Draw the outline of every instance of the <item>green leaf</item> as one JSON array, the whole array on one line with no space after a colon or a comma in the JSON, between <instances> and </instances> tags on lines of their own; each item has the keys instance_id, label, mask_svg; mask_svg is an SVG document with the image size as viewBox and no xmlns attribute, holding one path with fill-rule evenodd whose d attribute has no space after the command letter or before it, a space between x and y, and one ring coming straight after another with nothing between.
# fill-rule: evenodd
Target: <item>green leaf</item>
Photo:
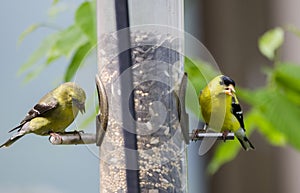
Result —
<instances>
[{"instance_id":1,"label":"green leaf","mask_svg":"<svg viewBox=\"0 0 300 193\"><path fill-rule=\"evenodd\" d=\"M300 96L300 66L298 65L286 63L282 63L282 64L275 67L273 74L273 78L277 84L278 85L285 89L291 90L299 94Z\"/></svg>"},{"instance_id":2,"label":"green leaf","mask_svg":"<svg viewBox=\"0 0 300 193\"><path fill-rule=\"evenodd\" d=\"M47 53L54 43L57 40L58 36L57 34L52 34L45 38L40 45L31 55L27 61L19 68L18 73L19 74L23 73L30 68L35 64L45 57L47 54Z\"/></svg>"},{"instance_id":3,"label":"green leaf","mask_svg":"<svg viewBox=\"0 0 300 193\"><path fill-rule=\"evenodd\" d=\"M300 150L300 128L299 130L300 121L299 117L300 113L300 106L296 104L289 100L285 93L279 92L275 92L277 93L270 93L268 103L265 104L264 109L262 112L269 121L270 122L274 125L274 129L284 134L287 140L287 142L294 146L296 149Z\"/></svg>"},{"instance_id":4,"label":"green leaf","mask_svg":"<svg viewBox=\"0 0 300 193\"><path fill-rule=\"evenodd\" d=\"M217 70L212 67L212 66L208 64L203 61L195 61L189 58L185 57L185 65L184 63L185 72L187 72L189 80L191 81L197 93L199 93L201 89L202 89L206 86L208 82L216 76L217 76Z\"/></svg>"},{"instance_id":5,"label":"green leaf","mask_svg":"<svg viewBox=\"0 0 300 193\"><path fill-rule=\"evenodd\" d=\"M87 43L78 48L73 57L68 67L64 77L65 82L67 82L71 80L80 66L80 65L89 51L92 47L90 43Z\"/></svg>"},{"instance_id":6,"label":"green leaf","mask_svg":"<svg viewBox=\"0 0 300 193\"><path fill-rule=\"evenodd\" d=\"M44 39L37 50L31 55L27 62L22 65L17 73L20 74L29 69L43 59L46 59L45 63L42 65L33 69L33 71L28 73L25 78L26 83L34 78L40 73L41 69L43 69L51 63L61 57L64 56L68 57L76 50L81 46L85 44L88 40L87 38L77 26L73 25L66 29L59 32L53 34Z\"/></svg>"},{"instance_id":7,"label":"green leaf","mask_svg":"<svg viewBox=\"0 0 300 193\"><path fill-rule=\"evenodd\" d=\"M68 10L69 9L69 5L67 4L57 4L57 1L56 3L52 3L52 5L48 10L47 12L48 16L53 18L59 15L59 14L64 12Z\"/></svg>"},{"instance_id":8,"label":"green leaf","mask_svg":"<svg viewBox=\"0 0 300 193\"><path fill-rule=\"evenodd\" d=\"M59 58L63 56L69 57L72 53L82 45L86 43L88 40L86 37L76 25L73 25L58 33L58 38L53 45L47 54L47 63L50 63Z\"/></svg>"},{"instance_id":9,"label":"green leaf","mask_svg":"<svg viewBox=\"0 0 300 193\"><path fill-rule=\"evenodd\" d=\"M233 140L235 141L227 141L218 145L214 153L212 160L209 162L207 170L208 170L209 174L213 174L224 164L234 159L238 153L241 148L240 146L241 146L237 140Z\"/></svg>"},{"instance_id":10,"label":"green leaf","mask_svg":"<svg viewBox=\"0 0 300 193\"><path fill-rule=\"evenodd\" d=\"M300 70L300 66L295 64L286 63L282 63L279 65L277 65L272 74L273 81L274 81L280 90L280 91L285 93L285 95L288 99L294 103L299 106L300 104L300 76L299 78Z\"/></svg>"},{"instance_id":11,"label":"green leaf","mask_svg":"<svg viewBox=\"0 0 300 193\"><path fill-rule=\"evenodd\" d=\"M33 70L29 72L25 75L24 82L25 83L27 83L39 75L43 69L44 69L42 65L39 66Z\"/></svg>"},{"instance_id":12,"label":"green leaf","mask_svg":"<svg viewBox=\"0 0 300 193\"><path fill-rule=\"evenodd\" d=\"M31 33L37 29L42 25L40 24L35 24L31 25L26 29L22 32L18 39L18 44L21 44L26 37Z\"/></svg>"},{"instance_id":13,"label":"green leaf","mask_svg":"<svg viewBox=\"0 0 300 193\"><path fill-rule=\"evenodd\" d=\"M87 2L82 3L78 9L77 10L75 16L75 22L78 27L86 34L89 39L91 43L95 44L97 42L96 27L96 10L95 1L91 2L85 1Z\"/></svg>"},{"instance_id":14,"label":"green leaf","mask_svg":"<svg viewBox=\"0 0 300 193\"><path fill-rule=\"evenodd\" d=\"M300 124L299 116L300 112L300 102L296 103L291 99L289 95L285 90L275 89L270 84L266 88L255 91L247 91L243 90L239 93L238 93L240 97L251 104L252 104L252 112L256 112L251 115L253 120L251 120L258 128L261 133L268 139L271 144L276 145L283 145L289 143L295 147L295 148L300 149L300 143L298 139L300 138L300 131L298 128ZM278 65L279 69L282 65Z\"/></svg>"},{"instance_id":15,"label":"green leaf","mask_svg":"<svg viewBox=\"0 0 300 193\"><path fill-rule=\"evenodd\" d=\"M274 60L275 56L275 52L282 44L284 40L284 32L282 28L277 27L268 31L259 38L258 44L260 52L269 59L272 60Z\"/></svg>"},{"instance_id":16,"label":"green leaf","mask_svg":"<svg viewBox=\"0 0 300 193\"><path fill-rule=\"evenodd\" d=\"M246 89L238 88L237 91L237 96L244 101L249 104L253 106L258 108L262 106L267 102L268 102L269 89L264 88L260 88L254 91L251 91Z\"/></svg>"},{"instance_id":17,"label":"green leaf","mask_svg":"<svg viewBox=\"0 0 300 193\"><path fill-rule=\"evenodd\" d=\"M54 5L58 3L60 1L58 0L53 0L52 5Z\"/></svg>"},{"instance_id":18,"label":"green leaf","mask_svg":"<svg viewBox=\"0 0 300 193\"><path fill-rule=\"evenodd\" d=\"M245 125L246 125L251 128L257 127L259 132L273 145L280 146L286 145L287 141L285 135L274 128L274 126L264 115L264 114L254 108L251 112L247 113L245 121Z\"/></svg>"}]
</instances>

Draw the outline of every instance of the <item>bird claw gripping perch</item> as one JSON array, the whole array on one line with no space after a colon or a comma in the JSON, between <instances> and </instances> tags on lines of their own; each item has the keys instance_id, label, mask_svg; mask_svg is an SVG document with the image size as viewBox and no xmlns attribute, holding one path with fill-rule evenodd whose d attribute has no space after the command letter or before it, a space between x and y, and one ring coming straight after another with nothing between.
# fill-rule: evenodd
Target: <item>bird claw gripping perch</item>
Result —
<instances>
[{"instance_id":1,"label":"bird claw gripping perch","mask_svg":"<svg viewBox=\"0 0 300 193\"><path fill-rule=\"evenodd\" d=\"M96 82L97 92L99 104L99 113L96 117L96 142L97 146L101 146L102 143L106 132L108 121L109 109L108 104L108 100L106 92L103 84L99 76L97 74L96 77Z\"/></svg>"},{"instance_id":2,"label":"bird claw gripping perch","mask_svg":"<svg viewBox=\"0 0 300 193\"><path fill-rule=\"evenodd\" d=\"M49 136L49 140L52 144L52 142L57 141L57 143L62 143L62 141L63 141L61 136L57 133L53 132L52 131L49 135L51 136Z\"/></svg>"}]
</instances>

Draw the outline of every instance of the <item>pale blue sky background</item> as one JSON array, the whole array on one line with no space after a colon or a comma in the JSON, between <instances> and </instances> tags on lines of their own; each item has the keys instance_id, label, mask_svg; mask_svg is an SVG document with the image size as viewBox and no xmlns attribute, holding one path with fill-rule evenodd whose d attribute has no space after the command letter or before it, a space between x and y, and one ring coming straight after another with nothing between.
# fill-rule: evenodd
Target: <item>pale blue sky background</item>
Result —
<instances>
[{"instance_id":1,"label":"pale blue sky background","mask_svg":"<svg viewBox=\"0 0 300 193\"><path fill-rule=\"evenodd\" d=\"M73 14L76 7L81 1L71 0L66 6L68 10L57 18L49 19L47 12L52 2L51 0L43 1L32 1L34 0L20 1L12 0L3 2L0 8L0 27L1 71L0 81L1 87L1 93L0 108L1 114L0 143L4 142L10 136L7 132L22 120L27 112L46 92L50 90L59 83L66 67L66 60L60 60L42 72L42 74L28 84L24 84L23 80L24 76L17 76L17 72L21 64L24 62L45 36L54 31L49 29L41 29L31 35L18 47L17 42L19 36L23 30L33 23L47 21L56 23L62 27L69 25L73 20ZM32 135L27 135L8 149L0 149L0 192L11 193L78 193L87 192L89 193L98 192L98 159L90 149L85 146L53 146L48 142L48 138ZM83 84L89 84L89 80L80 75L78 79ZM91 73L91 71L84 71L83 73ZM92 88L86 88L92 90L94 85L91 85ZM93 81L94 74L91 76ZM74 124L71 128L75 128Z\"/></svg>"}]
</instances>

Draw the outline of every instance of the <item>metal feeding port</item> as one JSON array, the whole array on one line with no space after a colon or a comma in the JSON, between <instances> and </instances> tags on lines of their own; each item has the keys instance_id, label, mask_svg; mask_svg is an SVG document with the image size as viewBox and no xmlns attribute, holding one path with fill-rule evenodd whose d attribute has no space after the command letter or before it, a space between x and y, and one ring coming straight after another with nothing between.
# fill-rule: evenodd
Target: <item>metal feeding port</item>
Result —
<instances>
[{"instance_id":1,"label":"metal feeding port","mask_svg":"<svg viewBox=\"0 0 300 193\"><path fill-rule=\"evenodd\" d=\"M97 74L96 77L96 85L98 98L99 108L99 113L96 117L96 144L97 146L101 146L104 137L106 132L108 120L109 110L108 105L108 101L105 89L103 84L101 80Z\"/></svg>"},{"instance_id":2,"label":"metal feeding port","mask_svg":"<svg viewBox=\"0 0 300 193\"><path fill-rule=\"evenodd\" d=\"M186 91L187 87L188 77L187 73L184 73L184 74L181 81L179 92L178 109L178 114L180 123L183 136L186 144L189 144L190 140L189 133L189 117L186 111L185 106Z\"/></svg>"}]
</instances>

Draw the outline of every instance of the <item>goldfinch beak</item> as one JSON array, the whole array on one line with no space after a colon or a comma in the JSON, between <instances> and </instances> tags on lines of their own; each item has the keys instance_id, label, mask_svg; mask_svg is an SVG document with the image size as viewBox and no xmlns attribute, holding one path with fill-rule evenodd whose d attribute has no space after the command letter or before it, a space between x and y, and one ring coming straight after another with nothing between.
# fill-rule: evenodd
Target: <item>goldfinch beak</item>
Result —
<instances>
[{"instance_id":1,"label":"goldfinch beak","mask_svg":"<svg viewBox=\"0 0 300 193\"><path fill-rule=\"evenodd\" d=\"M85 112L85 105L83 104L81 104L79 110L81 113L82 114L86 113Z\"/></svg>"},{"instance_id":2,"label":"goldfinch beak","mask_svg":"<svg viewBox=\"0 0 300 193\"><path fill-rule=\"evenodd\" d=\"M232 96L234 95L232 94L236 92L233 85L231 83L227 88L226 86L224 93L225 91L225 94Z\"/></svg>"},{"instance_id":3,"label":"goldfinch beak","mask_svg":"<svg viewBox=\"0 0 300 193\"><path fill-rule=\"evenodd\" d=\"M79 100L73 99L73 103L79 110L82 114L85 113L85 104L78 101Z\"/></svg>"}]
</instances>

